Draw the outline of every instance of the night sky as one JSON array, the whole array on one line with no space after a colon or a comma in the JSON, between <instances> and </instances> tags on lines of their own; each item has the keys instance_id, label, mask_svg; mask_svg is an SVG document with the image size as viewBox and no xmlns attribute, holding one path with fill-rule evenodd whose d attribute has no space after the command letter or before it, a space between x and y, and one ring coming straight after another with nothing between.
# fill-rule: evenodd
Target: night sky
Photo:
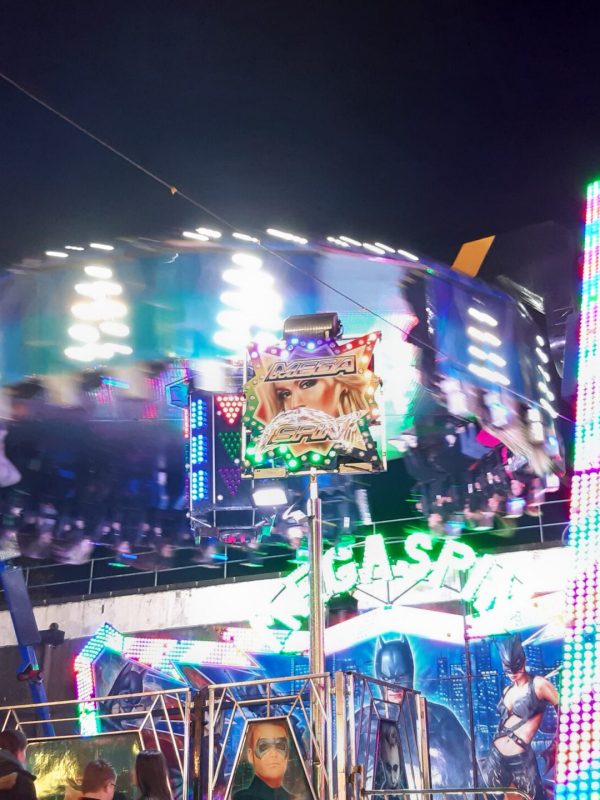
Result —
<instances>
[{"instance_id":1,"label":"night sky","mask_svg":"<svg viewBox=\"0 0 600 800\"><path fill-rule=\"evenodd\" d=\"M242 229L275 226L310 235L345 234L368 240L378 239L451 261L462 241L547 220L578 225L583 185L600 171L600 84L598 80L598 3L476 2L298 0L42 0L4 0L1 5L0 70ZM38 257L45 248L121 235L167 235L211 220L0 80L0 267L23 257Z\"/></svg>"}]
</instances>

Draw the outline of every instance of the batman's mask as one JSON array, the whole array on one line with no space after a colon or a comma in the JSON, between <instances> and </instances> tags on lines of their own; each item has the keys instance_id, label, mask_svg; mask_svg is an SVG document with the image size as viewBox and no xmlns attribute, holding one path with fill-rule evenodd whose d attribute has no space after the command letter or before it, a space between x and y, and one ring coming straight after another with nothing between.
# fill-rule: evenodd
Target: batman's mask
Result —
<instances>
[{"instance_id":1,"label":"batman's mask","mask_svg":"<svg viewBox=\"0 0 600 800\"><path fill-rule=\"evenodd\" d=\"M378 679L397 684L405 688L412 689L414 685L414 662L412 653L409 643L404 639L397 639L389 641L384 641L380 639L377 648L375 662L375 672Z\"/></svg>"}]
</instances>

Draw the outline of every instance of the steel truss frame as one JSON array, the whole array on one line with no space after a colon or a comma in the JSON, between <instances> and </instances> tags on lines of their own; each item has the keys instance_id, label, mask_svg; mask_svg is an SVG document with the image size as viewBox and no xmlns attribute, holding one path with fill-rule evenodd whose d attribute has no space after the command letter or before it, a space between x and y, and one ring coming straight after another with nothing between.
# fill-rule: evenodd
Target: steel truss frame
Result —
<instances>
[{"instance_id":1,"label":"steel truss frame","mask_svg":"<svg viewBox=\"0 0 600 800\"><path fill-rule=\"evenodd\" d=\"M158 750L162 751L161 738L167 742L175 755L177 767L181 774L183 798L188 796L190 769L190 735L192 716L192 696L189 688L156 691L145 691L133 693L98 697L83 704L78 700L70 700L0 707L0 731L16 727L24 732L30 743L60 739L93 738L81 734L81 715L89 711L95 711L99 720L121 720L129 723L130 727L123 730L103 731L93 735L94 739L127 733L137 734L142 750L148 746L148 735ZM134 706L131 711L121 711L114 713L98 713L98 703L104 707L122 703L125 699L130 700ZM48 720L54 726L55 736L37 735ZM49 717L43 715L47 710Z\"/></svg>"}]
</instances>

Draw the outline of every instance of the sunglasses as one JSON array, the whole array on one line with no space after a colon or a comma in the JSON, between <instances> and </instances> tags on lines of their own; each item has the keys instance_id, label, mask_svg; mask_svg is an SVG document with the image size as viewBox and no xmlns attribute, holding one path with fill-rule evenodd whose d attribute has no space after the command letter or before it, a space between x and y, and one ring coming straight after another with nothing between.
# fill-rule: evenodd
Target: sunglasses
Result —
<instances>
[{"instance_id":1,"label":"sunglasses","mask_svg":"<svg viewBox=\"0 0 600 800\"><path fill-rule=\"evenodd\" d=\"M261 736L255 744L254 751L256 757L261 760L268 750L274 749L286 757L288 756L289 750L289 744L286 737L265 738Z\"/></svg>"}]
</instances>

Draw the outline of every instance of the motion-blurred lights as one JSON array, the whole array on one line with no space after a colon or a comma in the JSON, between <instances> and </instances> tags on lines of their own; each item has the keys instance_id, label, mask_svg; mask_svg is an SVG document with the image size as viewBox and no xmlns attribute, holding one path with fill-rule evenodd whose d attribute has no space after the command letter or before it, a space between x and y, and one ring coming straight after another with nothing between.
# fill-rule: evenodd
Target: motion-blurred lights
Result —
<instances>
[{"instance_id":1,"label":"motion-blurred lights","mask_svg":"<svg viewBox=\"0 0 600 800\"><path fill-rule=\"evenodd\" d=\"M63 248L66 250L79 251L84 251L85 249L86 248L79 246L67 245Z\"/></svg>"},{"instance_id":2,"label":"motion-blurred lights","mask_svg":"<svg viewBox=\"0 0 600 800\"><path fill-rule=\"evenodd\" d=\"M396 253L395 249L387 245L377 241L376 243L375 241L375 245L383 250L388 253Z\"/></svg>"},{"instance_id":3,"label":"motion-blurred lights","mask_svg":"<svg viewBox=\"0 0 600 800\"><path fill-rule=\"evenodd\" d=\"M80 283L75 285L75 290L77 293L90 298L97 298L105 296L117 296L122 294L123 290L122 284L100 280L89 283Z\"/></svg>"},{"instance_id":4,"label":"motion-blurred lights","mask_svg":"<svg viewBox=\"0 0 600 800\"><path fill-rule=\"evenodd\" d=\"M68 329L68 333L71 338L86 343L96 343L100 337L99 331L95 326L83 323L78 323L73 325Z\"/></svg>"},{"instance_id":5,"label":"motion-blurred lights","mask_svg":"<svg viewBox=\"0 0 600 800\"><path fill-rule=\"evenodd\" d=\"M234 328L242 325L245 321L245 316L241 311L231 310L227 309L219 312L216 318L218 324L224 328Z\"/></svg>"},{"instance_id":6,"label":"motion-blurred lights","mask_svg":"<svg viewBox=\"0 0 600 800\"><path fill-rule=\"evenodd\" d=\"M209 238L210 239L217 239L221 238L222 234L221 232L213 229L202 227L198 227L195 231L199 234Z\"/></svg>"},{"instance_id":7,"label":"motion-blurred lights","mask_svg":"<svg viewBox=\"0 0 600 800\"><path fill-rule=\"evenodd\" d=\"M270 486L258 488L253 491L253 501L257 507L276 507L284 505L287 503L287 496L283 485L274 485Z\"/></svg>"},{"instance_id":8,"label":"motion-blurred lights","mask_svg":"<svg viewBox=\"0 0 600 800\"><path fill-rule=\"evenodd\" d=\"M233 309L227 309L220 311L217 315L217 322L221 327L233 329L238 328L243 328L249 331L254 318L244 309L235 310ZM283 319L273 310L263 312L260 321L260 326L268 330L280 330L283 324Z\"/></svg>"},{"instance_id":9,"label":"motion-blurred lights","mask_svg":"<svg viewBox=\"0 0 600 800\"><path fill-rule=\"evenodd\" d=\"M224 305L240 309L246 307L246 301L243 293L234 291L223 291L219 298L221 303Z\"/></svg>"},{"instance_id":10,"label":"motion-blurred lights","mask_svg":"<svg viewBox=\"0 0 600 800\"><path fill-rule=\"evenodd\" d=\"M328 236L330 237L327 237L327 241L339 247L347 248L350 247L350 244L338 238L332 236Z\"/></svg>"},{"instance_id":11,"label":"motion-blurred lights","mask_svg":"<svg viewBox=\"0 0 600 800\"><path fill-rule=\"evenodd\" d=\"M115 249L114 246L106 244L93 242L89 244L90 247L94 249L106 251L112 251Z\"/></svg>"},{"instance_id":12,"label":"motion-blurred lights","mask_svg":"<svg viewBox=\"0 0 600 800\"><path fill-rule=\"evenodd\" d=\"M134 352L131 346L119 343L108 342L110 343L106 343L106 347L110 347L113 353L117 354L126 355L130 355Z\"/></svg>"},{"instance_id":13,"label":"motion-blurred lights","mask_svg":"<svg viewBox=\"0 0 600 800\"><path fill-rule=\"evenodd\" d=\"M224 271L222 276L225 281L230 284L249 291L253 286L257 291L259 288L266 289L270 288L273 282L272 276L266 273L258 272L249 274L246 272L238 270L229 269Z\"/></svg>"},{"instance_id":14,"label":"motion-blurred lights","mask_svg":"<svg viewBox=\"0 0 600 800\"><path fill-rule=\"evenodd\" d=\"M415 255L408 251L401 249L397 249L397 251L396 251L399 255L404 257L410 260L415 262L419 261L419 257Z\"/></svg>"},{"instance_id":15,"label":"motion-blurred lights","mask_svg":"<svg viewBox=\"0 0 600 800\"><path fill-rule=\"evenodd\" d=\"M85 362L90 362L96 358L96 350L93 344L86 344L79 346L72 346L65 348L64 353L68 359Z\"/></svg>"},{"instance_id":16,"label":"motion-blurred lights","mask_svg":"<svg viewBox=\"0 0 600 800\"><path fill-rule=\"evenodd\" d=\"M203 234L191 231L183 231L182 235L185 238L206 242L209 241L209 237Z\"/></svg>"},{"instance_id":17,"label":"motion-blurred lights","mask_svg":"<svg viewBox=\"0 0 600 800\"><path fill-rule=\"evenodd\" d=\"M304 245L308 243L308 240L305 238L292 233L272 228L268 228L266 231L268 235L287 241L297 244Z\"/></svg>"},{"instance_id":18,"label":"motion-blurred lights","mask_svg":"<svg viewBox=\"0 0 600 800\"><path fill-rule=\"evenodd\" d=\"M239 232L233 232L232 237L242 241L259 244L260 240L257 238L247 234Z\"/></svg>"},{"instance_id":19,"label":"motion-blurred lights","mask_svg":"<svg viewBox=\"0 0 600 800\"><path fill-rule=\"evenodd\" d=\"M111 348L107 348L106 345L95 343L90 343L77 346L67 347L64 352L67 357L73 360L88 362L112 358L113 353Z\"/></svg>"},{"instance_id":20,"label":"motion-blurred lights","mask_svg":"<svg viewBox=\"0 0 600 800\"><path fill-rule=\"evenodd\" d=\"M124 303L117 301L102 299L91 302L82 302L74 304L71 308L73 315L78 319L86 321L94 321L116 319L126 316L128 309Z\"/></svg>"},{"instance_id":21,"label":"motion-blurred lights","mask_svg":"<svg viewBox=\"0 0 600 800\"><path fill-rule=\"evenodd\" d=\"M540 404L550 415L554 420L558 415L555 409L551 405L546 398L540 398Z\"/></svg>"},{"instance_id":22,"label":"motion-blurred lights","mask_svg":"<svg viewBox=\"0 0 600 800\"><path fill-rule=\"evenodd\" d=\"M49 257L56 258L68 258L69 254L62 251L58 251L48 250L49 251L45 251L45 255Z\"/></svg>"},{"instance_id":23,"label":"motion-blurred lights","mask_svg":"<svg viewBox=\"0 0 600 800\"><path fill-rule=\"evenodd\" d=\"M468 345L468 353L476 358L489 361L499 367L506 367L506 360L497 354L492 352L485 351L475 345Z\"/></svg>"},{"instance_id":24,"label":"motion-blurred lights","mask_svg":"<svg viewBox=\"0 0 600 800\"><path fill-rule=\"evenodd\" d=\"M467 368L471 372L479 377L492 383L499 384L506 386L510 386L510 380L503 374L478 364L469 363Z\"/></svg>"},{"instance_id":25,"label":"motion-blurred lights","mask_svg":"<svg viewBox=\"0 0 600 800\"><path fill-rule=\"evenodd\" d=\"M245 253L234 253L231 258L232 262L237 265L249 269L254 269L252 270L260 269L262 265L262 261L259 257Z\"/></svg>"},{"instance_id":26,"label":"motion-blurred lights","mask_svg":"<svg viewBox=\"0 0 600 800\"><path fill-rule=\"evenodd\" d=\"M252 303L260 303L262 291L261 289L253 291L251 286L247 291L228 291L222 292L219 298L222 304L234 309L251 311L252 307ZM270 297L269 312L276 315L281 311L283 304L282 298L277 294L273 292L272 296Z\"/></svg>"},{"instance_id":27,"label":"motion-blurred lights","mask_svg":"<svg viewBox=\"0 0 600 800\"><path fill-rule=\"evenodd\" d=\"M478 309L473 307L469 307L468 312L469 316L481 323L494 327L498 326L498 321L493 317L489 314Z\"/></svg>"},{"instance_id":28,"label":"motion-blurred lights","mask_svg":"<svg viewBox=\"0 0 600 800\"><path fill-rule=\"evenodd\" d=\"M130 328L125 323L109 320L100 322L99 327L100 331L105 334L110 336L125 337L130 334Z\"/></svg>"},{"instance_id":29,"label":"motion-blurred lights","mask_svg":"<svg viewBox=\"0 0 600 800\"><path fill-rule=\"evenodd\" d=\"M237 331L229 329L220 329L214 333L213 340L216 344L225 349L236 351L243 351L248 342L249 337L245 329L237 330Z\"/></svg>"},{"instance_id":30,"label":"motion-blurred lights","mask_svg":"<svg viewBox=\"0 0 600 800\"><path fill-rule=\"evenodd\" d=\"M370 252L372 252L381 255L385 255L385 250L373 244L369 243L362 243L362 247Z\"/></svg>"},{"instance_id":31,"label":"motion-blurred lights","mask_svg":"<svg viewBox=\"0 0 600 800\"><path fill-rule=\"evenodd\" d=\"M253 336L255 342L261 350L262 349L277 344L278 340L278 336L274 332L268 331L260 331ZM283 325L283 321L282 319L278 325L273 325L273 329L281 329ZM269 327L266 324L265 327Z\"/></svg>"},{"instance_id":32,"label":"motion-blurred lights","mask_svg":"<svg viewBox=\"0 0 600 800\"><path fill-rule=\"evenodd\" d=\"M543 394L551 401L555 400L555 395L543 381L538 382L538 387Z\"/></svg>"},{"instance_id":33,"label":"motion-blurred lights","mask_svg":"<svg viewBox=\"0 0 600 800\"><path fill-rule=\"evenodd\" d=\"M538 356L538 357L544 364L548 364L549 360L549 358L546 354L545 352L538 347L536 347L536 352Z\"/></svg>"},{"instance_id":34,"label":"motion-blurred lights","mask_svg":"<svg viewBox=\"0 0 600 800\"><path fill-rule=\"evenodd\" d=\"M88 276L99 279L109 279L112 277L113 273L111 269L107 267L98 265L89 265L84 267L84 271Z\"/></svg>"},{"instance_id":35,"label":"motion-blurred lights","mask_svg":"<svg viewBox=\"0 0 600 800\"><path fill-rule=\"evenodd\" d=\"M505 367L507 363L505 359L497 354L489 351L486 355L488 360L495 365L499 367Z\"/></svg>"},{"instance_id":36,"label":"motion-blurred lights","mask_svg":"<svg viewBox=\"0 0 600 800\"><path fill-rule=\"evenodd\" d=\"M340 235L338 238L342 241L348 243L346 244L354 246L356 247L360 247L362 243L350 237L344 235Z\"/></svg>"},{"instance_id":37,"label":"motion-blurred lights","mask_svg":"<svg viewBox=\"0 0 600 800\"><path fill-rule=\"evenodd\" d=\"M488 344L495 347L499 347L501 344L501 340L493 334L489 332L481 330L470 325L467 329L468 336L477 341Z\"/></svg>"}]
</instances>

